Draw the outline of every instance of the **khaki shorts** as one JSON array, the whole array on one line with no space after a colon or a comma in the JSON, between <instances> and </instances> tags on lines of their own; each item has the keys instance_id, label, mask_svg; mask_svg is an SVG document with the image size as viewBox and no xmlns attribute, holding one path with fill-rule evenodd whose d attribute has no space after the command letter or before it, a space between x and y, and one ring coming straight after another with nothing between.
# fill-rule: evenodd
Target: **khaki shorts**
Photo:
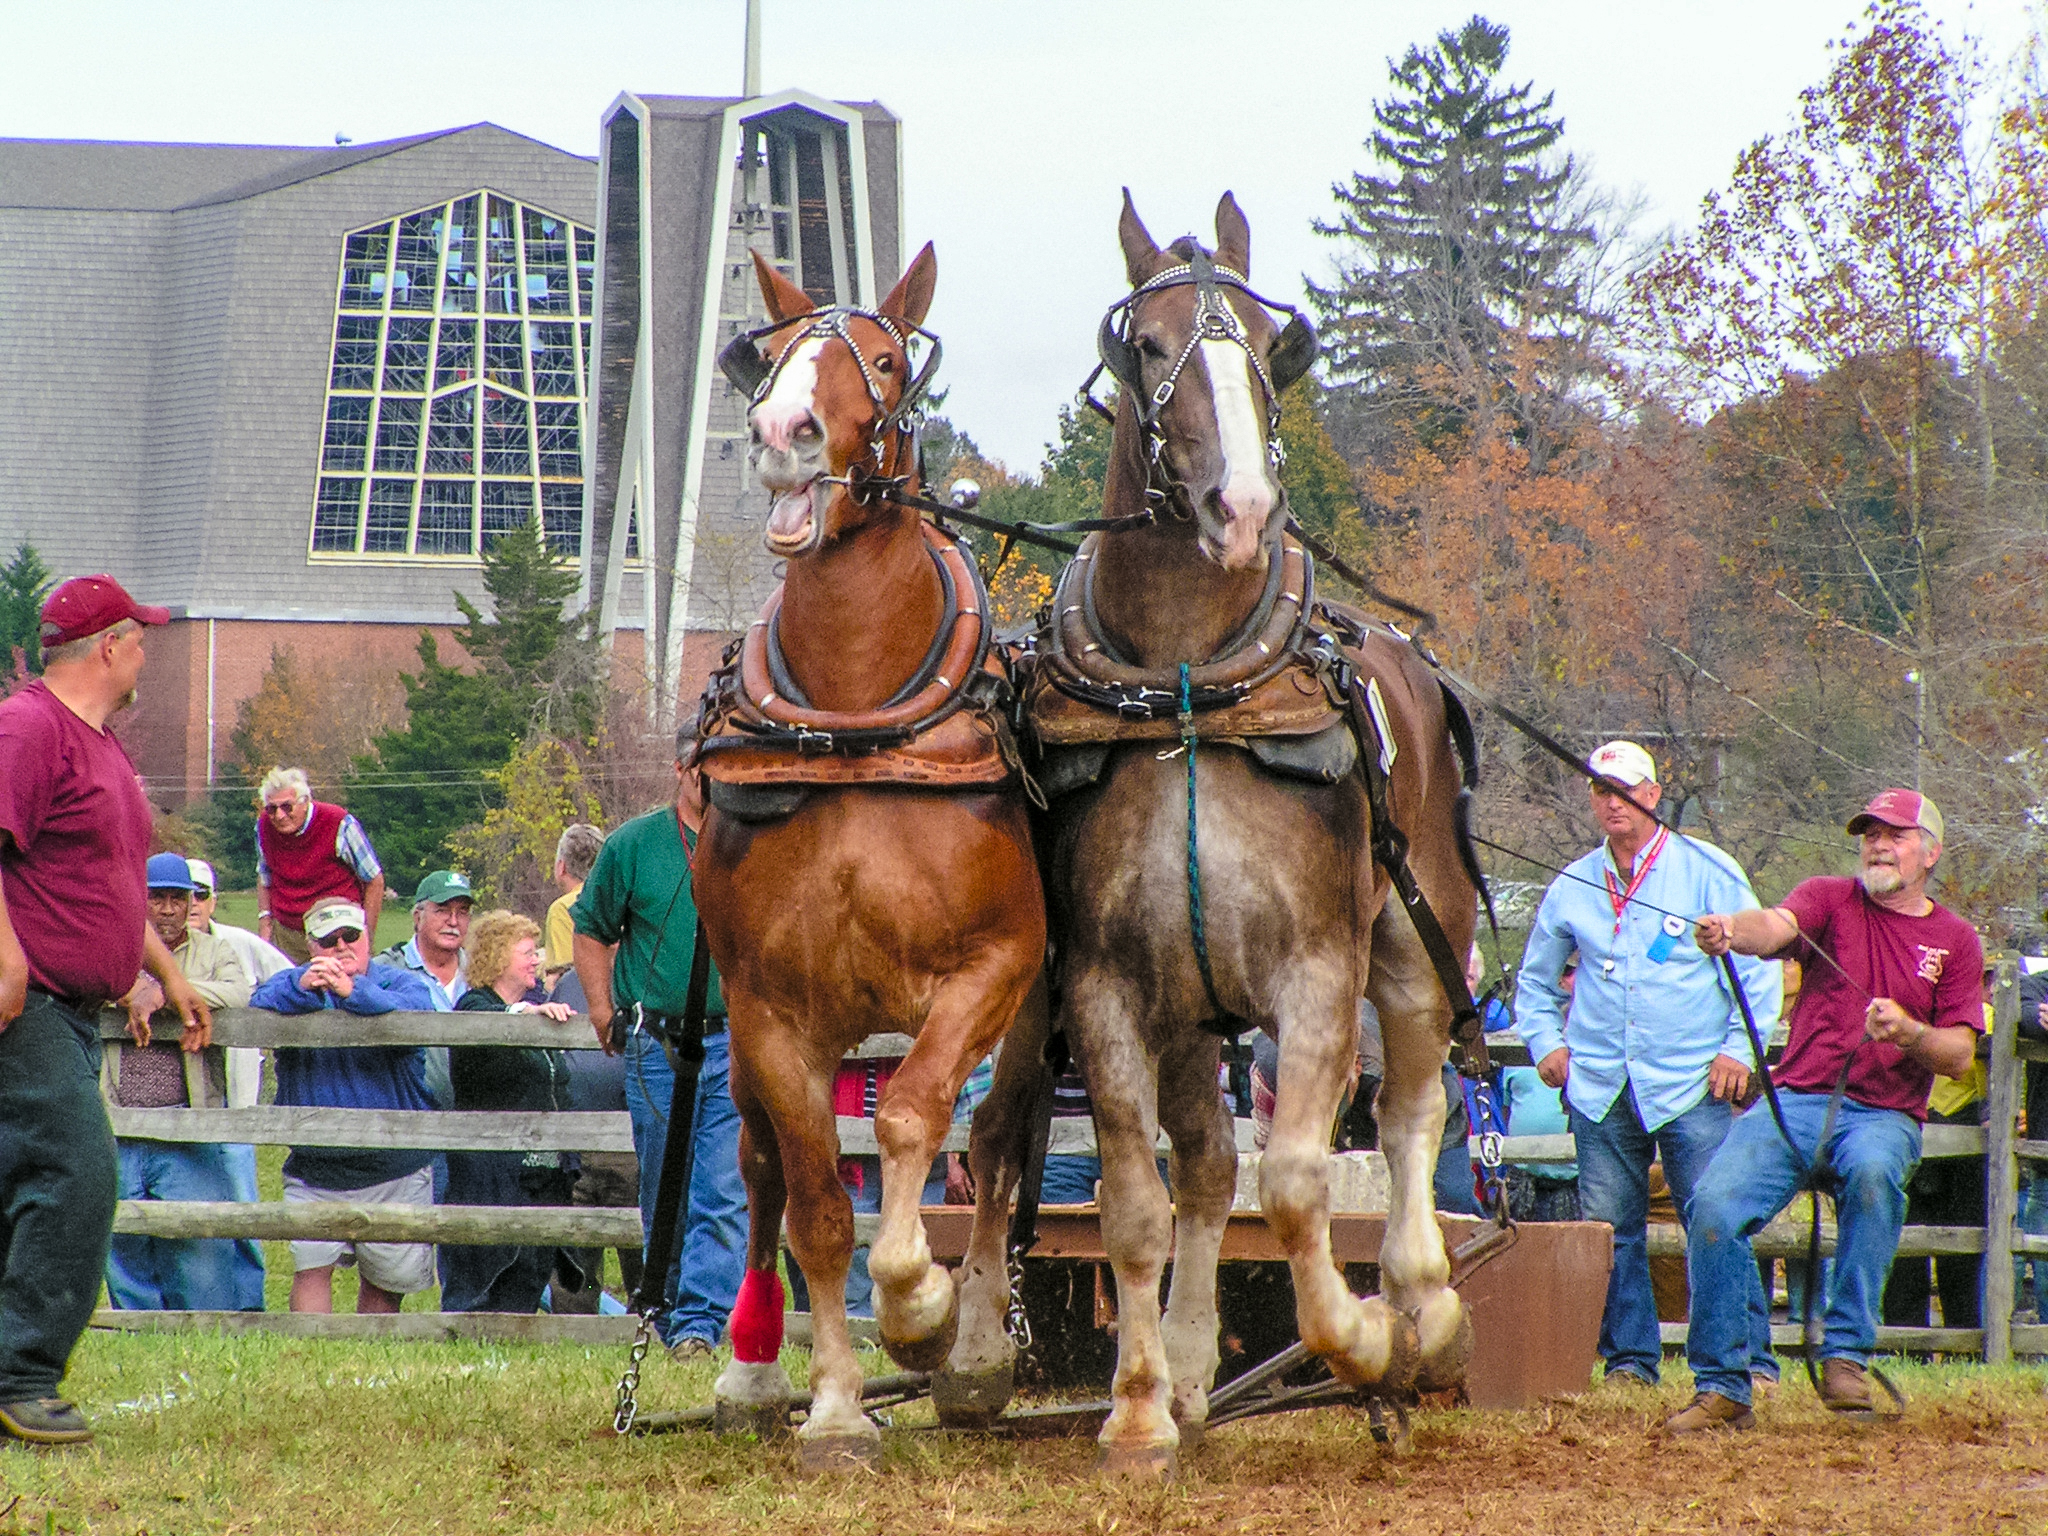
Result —
<instances>
[{"instance_id":1,"label":"khaki shorts","mask_svg":"<svg viewBox=\"0 0 2048 1536\"><path fill-rule=\"evenodd\" d=\"M438 1283L434 1247L429 1244L360 1243L310 1240L291 1242L294 1271L358 1265L363 1279L385 1291L402 1295L425 1291ZM402 1178L356 1190L330 1190L312 1186L288 1174L282 1183L285 1203L354 1203L429 1206L433 1205L432 1168L424 1168Z\"/></svg>"}]
</instances>

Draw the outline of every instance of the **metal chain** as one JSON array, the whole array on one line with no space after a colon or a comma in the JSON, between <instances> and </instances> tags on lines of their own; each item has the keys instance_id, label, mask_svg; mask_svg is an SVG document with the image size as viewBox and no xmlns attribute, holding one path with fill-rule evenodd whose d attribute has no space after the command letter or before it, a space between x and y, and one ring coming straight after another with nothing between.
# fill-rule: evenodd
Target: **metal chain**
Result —
<instances>
[{"instance_id":1,"label":"metal chain","mask_svg":"<svg viewBox=\"0 0 2048 1536\"><path fill-rule=\"evenodd\" d=\"M628 1362L617 1386L613 1424L615 1432L622 1437L632 1432L638 1413L637 1393L642 1363L650 1347L654 1332L652 1313L649 1309L640 1315L636 1336L629 1351Z\"/></svg>"},{"instance_id":2,"label":"metal chain","mask_svg":"<svg viewBox=\"0 0 2048 1536\"><path fill-rule=\"evenodd\" d=\"M1033 1335L1022 1297L1023 1273L1023 1254L1021 1248L1013 1247L1008 1250L1006 1267L1008 1287L1008 1302L1004 1322L1005 1332L1019 1355L1029 1353L1033 1343Z\"/></svg>"}]
</instances>

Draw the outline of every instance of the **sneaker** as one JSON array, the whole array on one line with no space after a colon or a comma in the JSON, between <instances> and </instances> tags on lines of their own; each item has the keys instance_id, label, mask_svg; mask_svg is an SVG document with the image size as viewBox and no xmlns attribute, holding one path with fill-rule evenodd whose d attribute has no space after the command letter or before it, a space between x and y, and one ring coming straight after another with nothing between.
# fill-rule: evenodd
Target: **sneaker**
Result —
<instances>
[{"instance_id":1,"label":"sneaker","mask_svg":"<svg viewBox=\"0 0 2048 1536\"><path fill-rule=\"evenodd\" d=\"M73 1404L61 1398L42 1398L0 1405L0 1434L31 1444L44 1445L65 1445L91 1442L93 1434L83 1416Z\"/></svg>"},{"instance_id":2,"label":"sneaker","mask_svg":"<svg viewBox=\"0 0 2048 1536\"><path fill-rule=\"evenodd\" d=\"M714 1347L709 1341L697 1336L684 1336L668 1347L669 1359L678 1363L691 1363L710 1359L714 1353Z\"/></svg>"},{"instance_id":3,"label":"sneaker","mask_svg":"<svg viewBox=\"0 0 2048 1536\"><path fill-rule=\"evenodd\" d=\"M1870 1412L1874 1407L1866 1370L1863 1365L1845 1358L1836 1357L1823 1360L1820 1387L1821 1402L1832 1411L1847 1413Z\"/></svg>"},{"instance_id":4,"label":"sneaker","mask_svg":"<svg viewBox=\"0 0 2048 1536\"><path fill-rule=\"evenodd\" d=\"M1679 1436L1714 1430L1750 1430L1756 1426L1755 1416L1749 1406L1734 1401L1716 1392L1703 1391L1696 1394L1690 1406L1665 1420L1664 1429L1667 1434Z\"/></svg>"}]
</instances>

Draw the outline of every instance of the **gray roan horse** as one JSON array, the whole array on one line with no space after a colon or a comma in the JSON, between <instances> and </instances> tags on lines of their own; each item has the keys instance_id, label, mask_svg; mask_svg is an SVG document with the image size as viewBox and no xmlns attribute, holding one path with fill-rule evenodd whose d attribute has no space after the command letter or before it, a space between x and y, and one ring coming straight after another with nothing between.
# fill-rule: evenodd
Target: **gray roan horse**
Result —
<instances>
[{"instance_id":1,"label":"gray roan horse","mask_svg":"<svg viewBox=\"0 0 2048 1536\"><path fill-rule=\"evenodd\" d=\"M1343 1381L1395 1391L1444 1389L1461 1382L1472 1336L1433 1211L1432 1176L1447 1110L1441 1082L1452 1009L1407 910L1372 857L1369 792L1360 770L1321 783L1269 773L1240 737L1198 742L1198 795L1192 797L1184 752L1192 718L1184 702L1152 740L1114 739L1087 786L1052 801L1049 900L1059 954L1060 1018L1091 1093L1102 1162L1102 1235L1116 1275L1119 1323L1113 1409L1099 1437L1106 1468L1162 1475L1200 1434L1219 1357L1215 1276L1238 1163L1230 1117L1217 1089L1220 1036L1203 1025L1226 1013L1275 1034L1281 1049L1275 1118L1258 1179L1263 1215L1289 1255L1302 1340ZM1314 336L1282 334L1249 289L1249 226L1230 194L1218 204L1214 257L1188 237L1161 251L1126 196L1119 231L1132 293L1123 327L1105 326L1104 358L1121 379L1104 515L1153 518L1150 527L1093 536L1063 580L1052 623L1088 644L1067 646L1069 661L1117 659L1106 675L1148 679L1152 697L1215 674L1217 658L1268 650L1273 604L1307 597L1271 578L1276 561L1306 577L1299 549L1284 541L1275 391L1309 366ZM1453 810L1462 782L1438 681L1394 636L1351 634L1347 649L1374 689L1393 809L1410 842L1410 867L1460 958L1468 952L1476 919L1476 891L1461 859ZM1386 1075L1377 1110L1393 1193L1380 1265L1384 1296L1354 1297L1331 1259L1327 1148L1353 1056L1359 997L1375 1002L1384 1027ZM1191 929L1191 814L1211 977L1204 978ZM1172 1203L1154 1165L1160 1127L1172 1138ZM1158 1291L1170 1256L1175 1268L1163 1320Z\"/></svg>"}]
</instances>

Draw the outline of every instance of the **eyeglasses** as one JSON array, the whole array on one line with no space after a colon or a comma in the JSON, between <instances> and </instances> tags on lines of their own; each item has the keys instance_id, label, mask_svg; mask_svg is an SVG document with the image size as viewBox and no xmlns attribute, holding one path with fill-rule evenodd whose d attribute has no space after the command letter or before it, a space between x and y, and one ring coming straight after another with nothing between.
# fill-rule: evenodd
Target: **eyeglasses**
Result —
<instances>
[{"instance_id":1,"label":"eyeglasses","mask_svg":"<svg viewBox=\"0 0 2048 1536\"><path fill-rule=\"evenodd\" d=\"M266 802L263 808L264 814L271 816L285 816L291 814L299 803L295 800L277 803Z\"/></svg>"},{"instance_id":2,"label":"eyeglasses","mask_svg":"<svg viewBox=\"0 0 2048 1536\"><path fill-rule=\"evenodd\" d=\"M309 937L309 943L324 948L331 948L355 943L363 936L363 930L359 928L345 927L318 938Z\"/></svg>"},{"instance_id":3,"label":"eyeglasses","mask_svg":"<svg viewBox=\"0 0 2048 1536\"><path fill-rule=\"evenodd\" d=\"M195 887L192 893L194 901L204 901L213 899L215 893L211 888Z\"/></svg>"}]
</instances>

